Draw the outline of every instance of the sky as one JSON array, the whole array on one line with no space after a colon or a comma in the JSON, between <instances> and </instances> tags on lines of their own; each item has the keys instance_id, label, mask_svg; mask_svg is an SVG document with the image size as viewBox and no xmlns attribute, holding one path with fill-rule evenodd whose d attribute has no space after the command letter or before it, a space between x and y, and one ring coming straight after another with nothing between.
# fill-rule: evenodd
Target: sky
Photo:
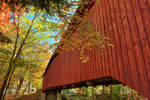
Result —
<instances>
[{"instance_id":1,"label":"sky","mask_svg":"<svg viewBox=\"0 0 150 100\"><path fill-rule=\"evenodd\" d=\"M55 39L54 38L51 38L51 36L54 36L57 35L59 33L59 30L56 31L55 32L46 32L42 34L50 34L50 37L49 38L43 39L43 41L41 41L41 45L43 42L47 42L48 44L47 45L50 45L50 44L56 43L56 42L59 42L59 40L58 41L55 41ZM50 22L53 22L57 24L62 23L62 22L57 15L52 17L49 17L49 15L48 14L43 14L44 16L46 16L46 20L50 21ZM25 16L27 20L32 20L34 18L34 14L33 13L29 13L26 15ZM76 12L77 7L75 7L75 9L72 12L70 12L73 15ZM37 20L40 20L40 17L37 18ZM33 31L36 31L36 29L33 28ZM11 18L11 21L13 21L13 18ZM78 1L78 0L74 0L74 1ZM26 26L29 26L29 25L26 25ZM40 26L39 27L40 27ZM28 27L29 28L29 27ZM38 32L37 32L38 33ZM38 35L39 36L39 35ZM44 36L44 35L43 35ZM38 38L38 37L37 37ZM44 38L44 37L43 38Z\"/></svg>"}]
</instances>

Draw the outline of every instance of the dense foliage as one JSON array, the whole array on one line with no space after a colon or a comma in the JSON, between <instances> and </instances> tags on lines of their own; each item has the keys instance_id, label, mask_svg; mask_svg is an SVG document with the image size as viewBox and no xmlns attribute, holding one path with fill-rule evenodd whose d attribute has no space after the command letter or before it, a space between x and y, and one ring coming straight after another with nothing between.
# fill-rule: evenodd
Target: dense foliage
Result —
<instances>
[{"instance_id":1,"label":"dense foliage","mask_svg":"<svg viewBox=\"0 0 150 100\"><path fill-rule=\"evenodd\" d=\"M120 85L112 85L105 87L107 86L97 86L96 87L90 86L86 88L87 87L85 87L70 89L63 90L61 94L62 94L62 96L63 100L147 100L146 98L130 88L126 86Z\"/></svg>"}]
</instances>

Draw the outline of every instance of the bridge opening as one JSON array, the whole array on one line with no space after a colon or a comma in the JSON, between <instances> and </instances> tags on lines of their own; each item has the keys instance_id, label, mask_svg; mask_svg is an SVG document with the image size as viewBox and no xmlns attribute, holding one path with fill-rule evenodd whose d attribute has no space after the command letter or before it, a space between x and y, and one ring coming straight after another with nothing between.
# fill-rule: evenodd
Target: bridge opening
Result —
<instances>
[{"instance_id":1,"label":"bridge opening","mask_svg":"<svg viewBox=\"0 0 150 100\"><path fill-rule=\"evenodd\" d=\"M136 91L127 86L126 86L122 83L115 79L109 76L108 77L104 77L99 79L85 81L81 82L58 87L52 88L46 91L44 91L45 93L45 99L43 100L148 100L148 99Z\"/></svg>"},{"instance_id":2,"label":"bridge opening","mask_svg":"<svg viewBox=\"0 0 150 100\"><path fill-rule=\"evenodd\" d=\"M124 84L114 84L112 85L107 85L109 86L103 85L91 86L78 88L66 89L62 90L61 95L62 100L149 100L134 90L128 87L123 85Z\"/></svg>"}]
</instances>

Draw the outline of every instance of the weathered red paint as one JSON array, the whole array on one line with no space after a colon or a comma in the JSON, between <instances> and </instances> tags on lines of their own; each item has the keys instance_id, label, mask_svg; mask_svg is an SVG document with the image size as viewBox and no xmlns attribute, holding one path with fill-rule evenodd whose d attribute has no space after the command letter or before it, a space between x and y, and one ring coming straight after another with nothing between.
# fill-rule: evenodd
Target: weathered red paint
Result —
<instances>
[{"instance_id":1,"label":"weathered red paint","mask_svg":"<svg viewBox=\"0 0 150 100\"><path fill-rule=\"evenodd\" d=\"M92 52L87 52L90 58L89 62L84 64L80 62L79 55L79 51L66 51L61 54L57 55L48 66L47 70L44 76L43 85L43 91L51 87L54 87L66 85L78 82L95 79L107 76L110 76L118 80L124 84L136 90L150 99L150 4L149 0L100 0L100 2L95 4L91 9L88 17L93 20L93 26L102 34L109 37L111 41L114 46L113 48L107 48L104 54L93 50Z\"/></svg>"}]
</instances>

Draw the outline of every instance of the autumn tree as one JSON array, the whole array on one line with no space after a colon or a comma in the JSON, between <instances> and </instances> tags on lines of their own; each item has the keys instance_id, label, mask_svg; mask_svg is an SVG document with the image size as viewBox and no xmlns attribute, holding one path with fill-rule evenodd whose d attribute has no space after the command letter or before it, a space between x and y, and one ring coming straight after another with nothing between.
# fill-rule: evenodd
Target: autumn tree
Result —
<instances>
[{"instance_id":1,"label":"autumn tree","mask_svg":"<svg viewBox=\"0 0 150 100\"><path fill-rule=\"evenodd\" d=\"M10 25L11 24L10 17L11 19L10 8L6 6L8 5L4 3L2 3L0 11L1 16L0 14L0 31L3 35L4 34L9 31Z\"/></svg>"},{"instance_id":2,"label":"autumn tree","mask_svg":"<svg viewBox=\"0 0 150 100\"><path fill-rule=\"evenodd\" d=\"M22 91L26 91L27 89L27 87L31 86L27 84L32 84L32 86L36 87L37 89L40 88L41 88L42 77L41 76L44 71L45 67L48 62L49 58L51 54L48 50L49 50L49 49L40 45L36 46L38 47L31 47L32 49L28 49L28 51L24 52L26 54L22 54L24 57L24 59L20 60L17 65L18 66L15 71L13 77L14 80L15 78L14 85L17 85L16 94L20 94L21 93L21 89L22 87L25 89ZM26 86L24 86L23 87L23 82L26 81L26 84ZM31 50L33 49L37 51L35 52L34 52Z\"/></svg>"},{"instance_id":3,"label":"autumn tree","mask_svg":"<svg viewBox=\"0 0 150 100\"><path fill-rule=\"evenodd\" d=\"M11 30L14 36L14 38L11 38L14 40L12 46L10 54L11 55L10 59L6 60L9 62L6 66L6 75L4 76L4 80L3 84L1 88L0 95L1 100L5 97L3 95L5 90L5 92L6 92L9 86L9 84L12 78L15 71L19 65L19 60L23 59L21 58L23 57L27 58L27 54L27 51L25 54L25 50L30 51L28 50L33 50L32 52L33 52L37 52L35 48L32 48L37 46L36 44L40 45L42 46L45 42L42 43L46 37L49 38L49 34L53 32L56 28L56 24L51 22L50 20L47 20L47 23L49 23L49 24L45 24L45 26L41 24L43 23L44 24L44 13L43 15L40 11L41 10L35 11L32 9L30 9L30 12L26 13L25 13L22 15L14 16L16 20L17 19L16 23L16 27L13 28L13 30ZM46 32L48 32L47 35L41 36ZM36 25L40 25L42 27L40 27ZM46 26L47 28L47 29L45 28ZM44 45L43 48L45 48ZM28 52L28 53L32 53L30 52ZM45 22L46 23L46 20Z\"/></svg>"},{"instance_id":4,"label":"autumn tree","mask_svg":"<svg viewBox=\"0 0 150 100\"><path fill-rule=\"evenodd\" d=\"M32 13L30 8L26 10L29 14L31 20L27 19L23 22L20 21L22 17L22 15L20 13L21 9L22 11L22 6L19 6L21 5L17 3L20 1L12 0L7 1L9 2L5 1L5 2L10 8L7 12L10 13L12 13L12 19L11 17L13 23L10 26L15 25L11 28L9 27L10 33L11 31L14 35L15 34L13 49L12 50L10 59L6 60L9 62L6 66L9 66L7 67L6 68L6 75L3 77L4 79L0 92L0 100L4 99L4 92L6 92L9 86L9 84L13 75L13 74L17 67L17 63L20 57L27 45L25 44L30 44L31 42L31 41L27 41L28 39L30 40L31 34L35 33L39 33L38 34L42 31L43 32L47 32L49 33L55 30L54 29L55 24L51 25L53 24L47 23L51 21L51 19L47 17L45 19L45 17L47 10L46 11L41 9L41 10L34 7L32 7ZM43 10L43 12L46 12L37 20L36 20L37 16L39 16ZM51 4L55 6L50 8L56 11L58 9L56 8L55 10L56 5L55 3ZM5 15L4 13L2 16L2 20ZM37 37L33 37L35 38L32 40L36 39L37 42ZM5 3L3 1L1 1L2 2L1 4ZM47 22L46 27L44 24ZM23 17L26 17L25 13ZM9 21L10 23L11 21L8 17ZM4 11L6 8L7 7L4 7ZM35 25L35 19L36 21L37 22ZM38 28L40 24L40 26L42 27ZM3 10L3 7L0 8ZM39 23L42 22L43 24ZM43 40L45 38L44 36ZM1 5L4 6L6 5ZM45 20L40 20L43 19ZM4 24L3 22L2 25ZM21 39L19 38L22 37Z\"/></svg>"},{"instance_id":5,"label":"autumn tree","mask_svg":"<svg viewBox=\"0 0 150 100\"><path fill-rule=\"evenodd\" d=\"M14 28L13 27L12 22L14 21L10 21L10 20L12 16L13 15L9 12L12 11L10 9L6 3L2 3L1 5L0 14L0 42L3 43L11 43L12 42L10 38L7 36L9 32L10 35L11 33L10 29Z\"/></svg>"}]
</instances>

